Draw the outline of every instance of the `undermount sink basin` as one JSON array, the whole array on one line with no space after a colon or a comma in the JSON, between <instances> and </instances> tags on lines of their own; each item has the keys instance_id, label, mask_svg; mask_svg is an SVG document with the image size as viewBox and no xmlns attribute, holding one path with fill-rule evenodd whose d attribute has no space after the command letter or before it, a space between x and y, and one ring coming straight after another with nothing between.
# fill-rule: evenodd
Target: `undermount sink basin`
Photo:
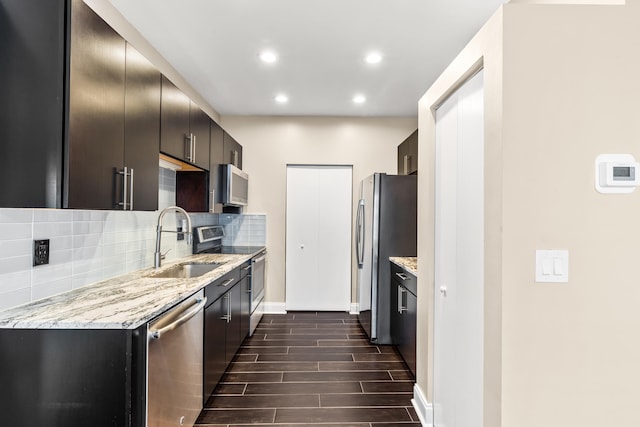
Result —
<instances>
[{"instance_id":1,"label":"undermount sink basin","mask_svg":"<svg viewBox=\"0 0 640 427\"><path fill-rule=\"evenodd\" d=\"M201 276L221 266L223 264L215 263L204 264L200 263L191 263L187 264L180 264L157 273L153 273L149 275L150 277L163 278L192 278Z\"/></svg>"}]
</instances>

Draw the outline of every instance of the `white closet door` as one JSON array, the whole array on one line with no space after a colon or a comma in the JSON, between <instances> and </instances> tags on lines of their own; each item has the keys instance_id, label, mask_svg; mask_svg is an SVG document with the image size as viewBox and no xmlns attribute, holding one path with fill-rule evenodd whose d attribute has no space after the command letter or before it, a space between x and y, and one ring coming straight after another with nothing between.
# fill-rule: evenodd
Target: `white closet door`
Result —
<instances>
[{"instance_id":1,"label":"white closet door","mask_svg":"<svg viewBox=\"0 0 640 427\"><path fill-rule=\"evenodd\" d=\"M454 93L436 112L436 149L435 296L434 319L434 425L441 427L481 427L483 423L483 402L484 232L484 124L483 75L480 71Z\"/></svg>"},{"instance_id":2,"label":"white closet door","mask_svg":"<svg viewBox=\"0 0 640 427\"><path fill-rule=\"evenodd\" d=\"M350 307L351 281L351 258L352 166L287 166L286 248L286 310L348 311Z\"/></svg>"}]
</instances>

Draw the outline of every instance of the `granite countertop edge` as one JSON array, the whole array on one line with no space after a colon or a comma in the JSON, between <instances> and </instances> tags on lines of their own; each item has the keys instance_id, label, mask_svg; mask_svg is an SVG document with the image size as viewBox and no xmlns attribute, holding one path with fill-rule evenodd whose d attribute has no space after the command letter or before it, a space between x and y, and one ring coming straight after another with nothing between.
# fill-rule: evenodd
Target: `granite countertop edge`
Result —
<instances>
[{"instance_id":1,"label":"granite countertop edge","mask_svg":"<svg viewBox=\"0 0 640 427\"><path fill-rule=\"evenodd\" d=\"M390 257L389 260L395 264L402 268L409 273L417 277L418 274L417 269L417 257Z\"/></svg>"},{"instance_id":2,"label":"granite countertop edge","mask_svg":"<svg viewBox=\"0 0 640 427\"><path fill-rule=\"evenodd\" d=\"M135 329L143 325L192 295L204 289L207 285L238 267L259 253L261 249L249 254L207 254L193 255L166 263L159 269L149 268L119 276L36 301L0 312L0 329ZM201 276L192 278L159 278L149 276L155 273L164 271L177 265L188 263L221 263L221 266Z\"/></svg>"}]
</instances>

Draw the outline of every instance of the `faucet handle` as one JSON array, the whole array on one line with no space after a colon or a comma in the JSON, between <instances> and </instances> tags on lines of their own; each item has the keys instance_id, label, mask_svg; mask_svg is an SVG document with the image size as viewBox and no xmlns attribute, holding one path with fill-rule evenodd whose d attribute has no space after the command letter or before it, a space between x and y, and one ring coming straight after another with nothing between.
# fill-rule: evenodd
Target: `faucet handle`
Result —
<instances>
[{"instance_id":1,"label":"faucet handle","mask_svg":"<svg viewBox=\"0 0 640 427\"><path fill-rule=\"evenodd\" d=\"M171 249L172 248L168 249L165 253L160 255L160 259L163 260L166 258L166 255Z\"/></svg>"}]
</instances>

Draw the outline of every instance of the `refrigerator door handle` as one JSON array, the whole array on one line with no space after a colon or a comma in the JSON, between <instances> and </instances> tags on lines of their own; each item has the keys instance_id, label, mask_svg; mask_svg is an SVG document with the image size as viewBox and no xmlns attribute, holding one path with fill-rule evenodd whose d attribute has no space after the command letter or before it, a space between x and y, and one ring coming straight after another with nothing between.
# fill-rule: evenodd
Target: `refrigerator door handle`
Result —
<instances>
[{"instance_id":1,"label":"refrigerator door handle","mask_svg":"<svg viewBox=\"0 0 640 427\"><path fill-rule=\"evenodd\" d=\"M362 268L364 260L364 200L360 199L358 206L357 216L356 233L356 247L358 268Z\"/></svg>"}]
</instances>

